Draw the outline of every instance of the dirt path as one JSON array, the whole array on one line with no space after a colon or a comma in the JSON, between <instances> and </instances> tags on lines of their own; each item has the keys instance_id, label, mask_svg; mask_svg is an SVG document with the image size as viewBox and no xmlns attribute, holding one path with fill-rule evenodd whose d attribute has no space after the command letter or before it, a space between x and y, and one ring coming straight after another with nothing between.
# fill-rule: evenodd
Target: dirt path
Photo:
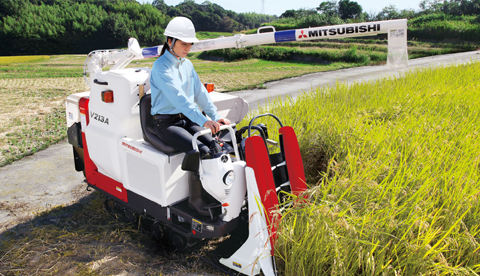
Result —
<instances>
[{"instance_id":1,"label":"dirt path","mask_svg":"<svg viewBox=\"0 0 480 276\"><path fill-rule=\"evenodd\" d=\"M38 213L60 205L69 205L86 196L90 193L86 191L83 174L76 172L74 168L72 148L66 141L64 141L7 166L0 168L0 233L16 224L32 218Z\"/></svg>"}]
</instances>

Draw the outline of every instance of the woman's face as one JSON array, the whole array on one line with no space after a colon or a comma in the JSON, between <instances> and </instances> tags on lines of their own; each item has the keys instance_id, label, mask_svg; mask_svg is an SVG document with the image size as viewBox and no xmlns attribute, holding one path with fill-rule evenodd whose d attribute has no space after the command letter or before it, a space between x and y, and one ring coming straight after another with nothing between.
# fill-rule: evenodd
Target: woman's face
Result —
<instances>
[{"instance_id":1,"label":"woman's face","mask_svg":"<svg viewBox=\"0 0 480 276\"><path fill-rule=\"evenodd\" d=\"M173 47L173 50L177 56L178 55L181 58L185 58L190 51L193 44L194 43L188 43L181 40L177 39ZM169 41L170 46L172 42L171 40L170 40Z\"/></svg>"}]
</instances>

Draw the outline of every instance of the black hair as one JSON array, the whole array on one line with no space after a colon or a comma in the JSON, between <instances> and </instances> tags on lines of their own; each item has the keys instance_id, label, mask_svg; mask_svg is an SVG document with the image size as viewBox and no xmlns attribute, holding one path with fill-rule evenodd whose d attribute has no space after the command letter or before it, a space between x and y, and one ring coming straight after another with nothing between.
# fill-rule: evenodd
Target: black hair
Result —
<instances>
[{"instance_id":1,"label":"black hair","mask_svg":"<svg viewBox=\"0 0 480 276\"><path fill-rule=\"evenodd\" d=\"M169 37L166 37L166 40L161 51L160 56L162 56L165 52L168 48L169 50L168 40L173 38Z\"/></svg>"}]
</instances>

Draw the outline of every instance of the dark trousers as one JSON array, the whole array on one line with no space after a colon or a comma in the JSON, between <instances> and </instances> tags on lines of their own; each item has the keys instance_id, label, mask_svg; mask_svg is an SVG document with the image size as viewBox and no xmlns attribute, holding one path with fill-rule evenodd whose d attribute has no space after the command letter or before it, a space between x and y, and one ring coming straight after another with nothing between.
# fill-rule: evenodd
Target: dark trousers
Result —
<instances>
[{"instance_id":1,"label":"dark trousers","mask_svg":"<svg viewBox=\"0 0 480 276\"><path fill-rule=\"evenodd\" d=\"M188 152L193 150L192 143L193 134L205 129L189 119L185 117L181 119L170 116L161 115L160 118L154 118L154 129L158 138L168 145L182 152ZM211 135L208 134L198 137L197 142L201 157L209 152L209 148L212 143L213 139Z\"/></svg>"}]
</instances>

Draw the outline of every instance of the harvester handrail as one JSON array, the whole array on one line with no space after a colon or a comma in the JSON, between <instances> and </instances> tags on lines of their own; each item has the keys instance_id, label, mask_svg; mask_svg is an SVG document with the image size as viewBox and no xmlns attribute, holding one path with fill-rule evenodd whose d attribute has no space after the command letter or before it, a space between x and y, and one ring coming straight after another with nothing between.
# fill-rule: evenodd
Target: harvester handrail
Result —
<instances>
[{"instance_id":1,"label":"harvester handrail","mask_svg":"<svg viewBox=\"0 0 480 276\"><path fill-rule=\"evenodd\" d=\"M260 30L264 29L268 29L269 28L273 29L273 32L276 32L276 30L274 26L261 26L263 27L259 27L257 30L257 34L260 34Z\"/></svg>"},{"instance_id":2,"label":"harvester handrail","mask_svg":"<svg viewBox=\"0 0 480 276\"><path fill-rule=\"evenodd\" d=\"M280 119L276 116L270 113L266 113L264 114L258 115L253 118L250 122L248 128L248 137L252 136L251 135L251 129L254 121L259 118L261 117L270 116L274 117L278 122L281 128L283 125Z\"/></svg>"},{"instance_id":3,"label":"harvester handrail","mask_svg":"<svg viewBox=\"0 0 480 276\"><path fill-rule=\"evenodd\" d=\"M235 154L236 157L240 156L239 153L237 145L236 137L235 136L235 132L233 128L236 125L233 123L229 125L224 125L220 126L220 130L228 129L230 132L232 139L232 144L234 148ZM195 151L198 151L198 146L196 142L199 136L200 136L212 133L210 129L204 129L204 130L197 132L193 135L192 142L192 146Z\"/></svg>"}]
</instances>

